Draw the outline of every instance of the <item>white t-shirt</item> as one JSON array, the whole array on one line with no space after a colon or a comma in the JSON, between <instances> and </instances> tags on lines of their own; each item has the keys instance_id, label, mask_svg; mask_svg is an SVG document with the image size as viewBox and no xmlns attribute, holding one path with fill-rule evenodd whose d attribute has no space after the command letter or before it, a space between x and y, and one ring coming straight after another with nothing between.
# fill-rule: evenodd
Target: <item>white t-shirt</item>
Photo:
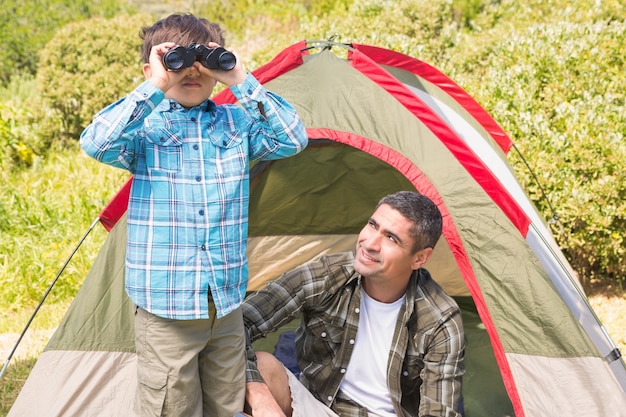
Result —
<instances>
[{"instance_id":1,"label":"white t-shirt","mask_svg":"<svg viewBox=\"0 0 626 417\"><path fill-rule=\"evenodd\" d=\"M385 417L396 417L391 399L387 382L387 365L391 345L399 310L406 297L404 296L392 303L382 303L371 298L361 289L360 313L358 330L354 348L345 376L340 386L343 393L359 404L367 408L369 412Z\"/></svg>"}]
</instances>

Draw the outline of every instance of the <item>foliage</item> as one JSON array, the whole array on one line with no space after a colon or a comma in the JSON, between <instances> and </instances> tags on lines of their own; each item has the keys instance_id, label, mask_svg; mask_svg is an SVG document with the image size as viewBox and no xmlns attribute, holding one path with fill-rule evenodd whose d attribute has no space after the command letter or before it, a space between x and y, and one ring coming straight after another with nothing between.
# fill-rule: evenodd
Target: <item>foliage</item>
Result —
<instances>
[{"instance_id":1,"label":"foliage","mask_svg":"<svg viewBox=\"0 0 626 417\"><path fill-rule=\"evenodd\" d=\"M253 68L265 62L285 47L301 39L324 39L338 34L338 41L368 43L397 50L429 62L448 74L481 103L508 132L528 162L561 220L554 233L576 270L585 277L600 276L624 280L626 273L623 263L626 189L620 170L624 156L625 115L624 106L624 22L618 1L527 0L523 1L435 0L426 3L413 0L301 1L236 0L195 3L191 12L222 23L230 32L230 42ZM1 175L8 186L0 190L0 218L11 220L0 223L0 237L5 254L0 256L0 280L11 283L3 286L2 300L17 308L37 300L73 242L122 181L103 172L97 163L87 163L74 141L95 112L123 95L141 81L138 30L154 21L154 17L121 15L113 19L95 18L70 24L58 31L42 51L36 91L28 77L15 78L0 108L0 162L19 169ZM553 216L549 204L517 156L511 156L522 183L547 219ZM73 293L87 270L97 244L86 253L55 301ZM32 160L18 152L21 142L32 152ZM88 186L96 177L101 184Z\"/></svg>"},{"instance_id":2,"label":"foliage","mask_svg":"<svg viewBox=\"0 0 626 417\"><path fill-rule=\"evenodd\" d=\"M11 367L7 368L6 375L4 376L0 385L0 416L6 416L22 388L36 361L36 357L14 362Z\"/></svg>"},{"instance_id":3,"label":"foliage","mask_svg":"<svg viewBox=\"0 0 626 417\"><path fill-rule=\"evenodd\" d=\"M0 10L0 42L3 46L0 50L0 85L5 85L9 83L11 76L18 74L26 74L35 75L37 68L37 53L59 28L70 22L98 15L110 17L122 10L122 3L118 0L101 0L97 1L89 0L48 0L44 3L40 0L3 0Z\"/></svg>"},{"instance_id":4,"label":"foliage","mask_svg":"<svg viewBox=\"0 0 626 417\"><path fill-rule=\"evenodd\" d=\"M141 27L152 24L152 18L146 15L122 15L111 19L95 18L69 24L57 32L45 48L41 50L37 84L45 104L41 110L39 132L44 141L77 139L82 131L92 119L95 113L133 89L143 79L140 50L142 43L139 34Z\"/></svg>"},{"instance_id":5,"label":"foliage","mask_svg":"<svg viewBox=\"0 0 626 417\"><path fill-rule=\"evenodd\" d=\"M0 199L3 203L0 207L0 241L3 249L0 258L0 278L2 293L3 315L38 301L66 258L102 208L112 196L112 191L120 187L130 174L101 164L78 152L78 144L74 148L52 152L46 164L38 164L27 170L0 173L3 183L8 185L0 188ZM90 239L85 246L88 250L78 252L69 269L65 271L63 280L59 281L50 297L50 302L57 302L73 297L83 280L100 242Z\"/></svg>"},{"instance_id":6,"label":"foliage","mask_svg":"<svg viewBox=\"0 0 626 417\"><path fill-rule=\"evenodd\" d=\"M531 26L524 30L511 33L501 41L491 45L478 69L457 75L465 84L471 85L479 101L484 104L525 155L533 172L537 173L546 195L542 195L539 185L524 170L518 158L513 158L525 187L547 218L551 217L549 202L556 208L561 225L553 230L574 268L587 277L598 275L622 279L626 277L624 234L626 223L626 181L621 168L626 157L626 79L622 76L625 66L626 22L609 20L584 23L557 23ZM471 61L461 65L467 69L471 67Z\"/></svg>"}]
</instances>

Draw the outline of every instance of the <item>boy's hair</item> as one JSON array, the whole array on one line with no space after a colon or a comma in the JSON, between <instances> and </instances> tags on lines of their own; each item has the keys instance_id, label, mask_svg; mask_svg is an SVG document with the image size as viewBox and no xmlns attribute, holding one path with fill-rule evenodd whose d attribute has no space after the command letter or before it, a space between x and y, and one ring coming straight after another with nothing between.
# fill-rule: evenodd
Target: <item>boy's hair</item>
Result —
<instances>
[{"instance_id":1,"label":"boy's hair","mask_svg":"<svg viewBox=\"0 0 626 417\"><path fill-rule=\"evenodd\" d=\"M179 45L187 47L193 42L207 45L210 42L215 42L222 46L225 46L224 30L217 24L210 22L206 19L197 17L189 13L187 14L173 14L165 18L158 21L151 26L142 28L140 36L144 41L142 48L142 59L144 63L149 62L150 52L153 46L166 42L173 42Z\"/></svg>"},{"instance_id":2,"label":"boy's hair","mask_svg":"<svg viewBox=\"0 0 626 417\"><path fill-rule=\"evenodd\" d=\"M413 224L409 231L409 235L414 238L413 253L426 248L434 248L442 232L442 216L440 211L433 201L429 198L416 192L408 191L401 191L386 196L381 199L376 208L385 203L401 214Z\"/></svg>"}]
</instances>

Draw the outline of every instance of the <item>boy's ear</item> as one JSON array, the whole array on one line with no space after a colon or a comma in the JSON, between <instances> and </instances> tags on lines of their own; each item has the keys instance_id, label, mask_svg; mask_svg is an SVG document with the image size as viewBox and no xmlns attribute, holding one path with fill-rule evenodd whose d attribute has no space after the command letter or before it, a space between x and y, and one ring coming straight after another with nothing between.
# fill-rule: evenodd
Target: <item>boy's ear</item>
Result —
<instances>
[{"instance_id":1,"label":"boy's ear","mask_svg":"<svg viewBox=\"0 0 626 417\"><path fill-rule=\"evenodd\" d=\"M145 78L148 79L151 77L151 68L149 63L144 63L142 68Z\"/></svg>"}]
</instances>

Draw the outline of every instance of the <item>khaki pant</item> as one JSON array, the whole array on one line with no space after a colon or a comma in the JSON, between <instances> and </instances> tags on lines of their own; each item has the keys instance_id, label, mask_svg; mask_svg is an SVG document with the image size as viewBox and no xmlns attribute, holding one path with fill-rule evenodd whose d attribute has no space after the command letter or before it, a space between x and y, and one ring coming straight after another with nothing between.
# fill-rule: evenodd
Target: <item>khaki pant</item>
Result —
<instances>
[{"instance_id":1,"label":"khaki pant","mask_svg":"<svg viewBox=\"0 0 626 417\"><path fill-rule=\"evenodd\" d=\"M211 301L209 311L210 319L202 320L174 320L158 317L138 307L135 317L136 346L138 362L137 367L138 382L135 405L135 412L141 417L179 416L184 417L231 417L243 409L245 394L245 340L241 308L220 319L216 318L215 306Z\"/></svg>"},{"instance_id":2,"label":"khaki pant","mask_svg":"<svg viewBox=\"0 0 626 417\"><path fill-rule=\"evenodd\" d=\"M293 413L291 417L337 417L339 416L328 407L315 398L308 390L295 376L292 372L285 368L289 379L289 387L291 391Z\"/></svg>"},{"instance_id":3,"label":"khaki pant","mask_svg":"<svg viewBox=\"0 0 626 417\"><path fill-rule=\"evenodd\" d=\"M289 379L289 387L291 391L292 405L293 412L292 417L340 417L334 411L318 400L311 394L291 371L285 367L285 370ZM377 414L368 412L368 417L381 417Z\"/></svg>"}]
</instances>

